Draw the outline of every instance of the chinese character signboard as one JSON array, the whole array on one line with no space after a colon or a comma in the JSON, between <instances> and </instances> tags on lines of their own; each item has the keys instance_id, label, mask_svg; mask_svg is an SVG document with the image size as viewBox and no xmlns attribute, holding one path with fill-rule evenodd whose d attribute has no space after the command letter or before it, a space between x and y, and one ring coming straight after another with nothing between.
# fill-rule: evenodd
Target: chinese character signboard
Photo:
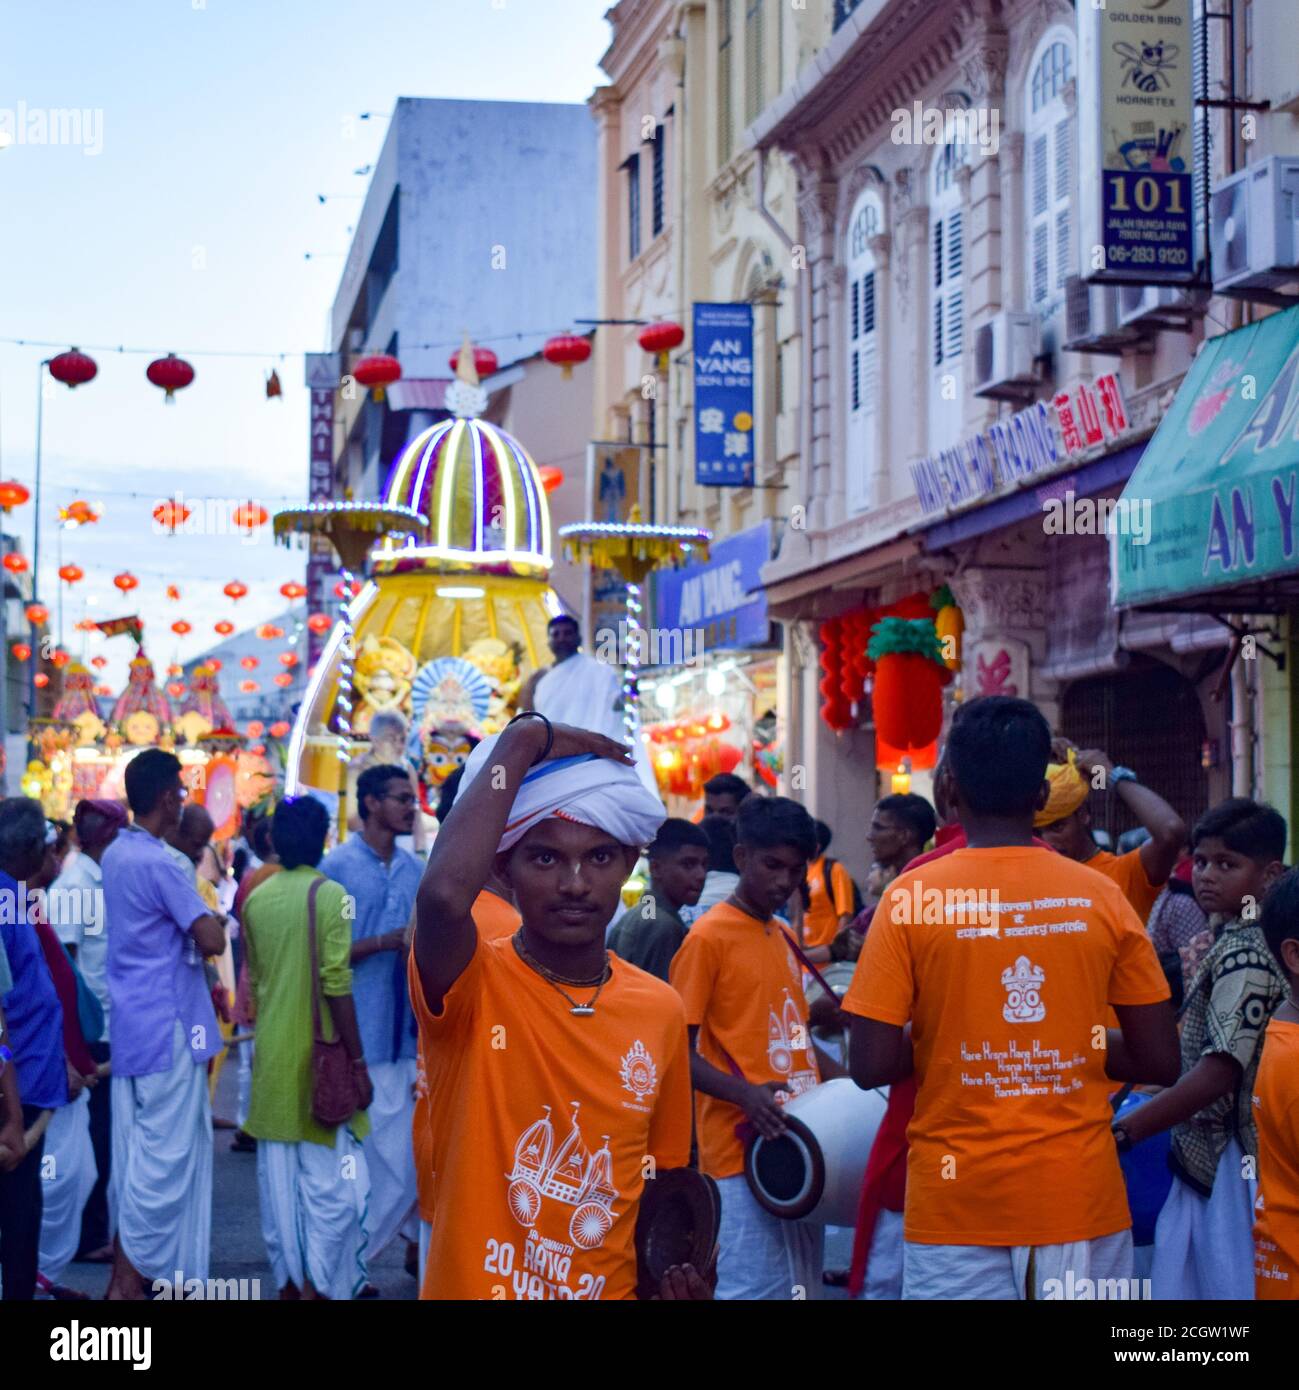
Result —
<instances>
[{"instance_id":1,"label":"chinese character signboard","mask_svg":"<svg viewBox=\"0 0 1299 1390\"><path fill-rule=\"evenodd\" d=\"M1082 273L1101 281L1184 282L1195 278L1193 163L1193 37L1192 0L1109 0L1103 7L1091 4L1078 6L1080 53L1078 104L1083 216ZM1103 251L1103 266L1092 259L1094 251Z\"/></svg>"},{"instance_id":2,"label":"chinese character signboard","mask_svg":"<svg viewBox=\"0 0 1299 1390\"><path fill-rule=\"evenodd\" d=\"M693 354L694 376L696 482L708 486L752 486L754 479L754 456L753 313L751 304L695 303L693 307Z\"/></svg>"},{"instance_id":3,"label":"chinese character signboard","mask_svg":"<svg viewBox=\"0 0 1299 1390\"><path fill-rule=\"evenodd\" d=\"M331 500L333 495L334 437L334 401L339 379L337 358L330 354L307 354L306 374L310 395L309 497L313 501ZM312 538L307 565L308 610L312 612L323 610L331 596L327 588L334 565L333 551L327 540ZM327 635L308 631L308 665L314 665L321 656Z\"/></svg>"}]
</instances>

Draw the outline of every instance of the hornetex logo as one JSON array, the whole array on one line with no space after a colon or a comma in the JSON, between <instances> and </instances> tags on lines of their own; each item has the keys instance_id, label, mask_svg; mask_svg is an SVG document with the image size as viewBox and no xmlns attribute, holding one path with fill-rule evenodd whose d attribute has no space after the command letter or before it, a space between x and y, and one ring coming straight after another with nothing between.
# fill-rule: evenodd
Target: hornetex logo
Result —
<instances>
[{"instance_id":1,"label":"hornetex logo","mask_svg":"<svg viewBox=\"0 0 1299 1390\"><path fill-rule=\"evenodd\" d=\"M65 1362L130 1362L133 1370L148 1370L151 1366L151 1328L145 1327L84 1326L75 1320L68 1326L59 1326L51 1330L50 1360Z\"/></svg>"}]
</instances>

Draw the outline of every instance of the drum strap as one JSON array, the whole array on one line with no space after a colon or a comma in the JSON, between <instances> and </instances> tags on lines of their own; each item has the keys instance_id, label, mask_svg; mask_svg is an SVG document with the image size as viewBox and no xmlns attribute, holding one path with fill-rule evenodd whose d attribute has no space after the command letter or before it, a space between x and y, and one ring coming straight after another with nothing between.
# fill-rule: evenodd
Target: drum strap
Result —
<instances>
[{"instance_id":1,"label":"drum strap","mask_svg":"<svg viewBox=\"0 0 1299 1390\"><path fill-rule=\"evenodd\" d=\"M830 998L838 1004L840 997L830 985L793 936L784 927L780 927L781 932L790 950Z\"/></svg>"}]
</instances>

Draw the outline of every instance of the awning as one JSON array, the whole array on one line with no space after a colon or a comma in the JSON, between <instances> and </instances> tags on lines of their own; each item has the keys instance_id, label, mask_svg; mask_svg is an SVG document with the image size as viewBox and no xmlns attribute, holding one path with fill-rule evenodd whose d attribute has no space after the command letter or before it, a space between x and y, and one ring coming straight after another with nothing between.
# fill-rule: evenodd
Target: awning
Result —
<instances>
[{"instance_id":1,"label":"awning","mask_svg":"<svg viewBox=\"0 0 1299 1390\"><path fill-rule=\"evenodd\" d=\"M1114 600L1118 605L1220 613L1281 611L1299 602L1299 556L1296 552L1296 476L1299 472L1299 306L1206 342L1125 488L1118 511L1111 520Z\"/></svg>"}]
</instances>

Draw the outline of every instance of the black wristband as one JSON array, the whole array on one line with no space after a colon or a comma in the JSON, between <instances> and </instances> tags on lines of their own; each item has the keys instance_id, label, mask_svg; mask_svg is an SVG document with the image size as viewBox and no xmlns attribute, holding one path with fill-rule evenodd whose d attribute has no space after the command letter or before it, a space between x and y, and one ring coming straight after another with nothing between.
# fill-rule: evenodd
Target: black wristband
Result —
<instances>
[{"instance_id":1,"label":"black wristband","mask_svg":"<svg viewBox=\"0 0 1299 1390\"><path fill-rule=\"evenodd\" d=\"M539 719L544 723L546 730L546 740L542 752L533 761L533 765L544 761L549 754L553 745L554 739L553 727L549 719L543 714L535 710L526 710L518 713L508 722L507 727L523 719L534 718Z\"/></svg>"}]
</instances>

